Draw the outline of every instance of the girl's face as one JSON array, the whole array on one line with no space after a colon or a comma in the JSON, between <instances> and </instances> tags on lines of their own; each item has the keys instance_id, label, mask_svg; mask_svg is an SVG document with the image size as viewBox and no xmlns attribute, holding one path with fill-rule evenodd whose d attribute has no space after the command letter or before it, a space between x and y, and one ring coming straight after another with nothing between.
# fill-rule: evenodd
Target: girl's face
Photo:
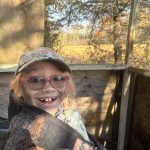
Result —
<instances>
[{"instance_id":1,"label":"girl's face","mask_svg":"<svg viewBox=\"0 0 150 150\"><path fill-rule=\"evenodd\" d=\"M33 105L45 110L46 111L51 114L54 114L57 110L59 106L62 101L67 95L67 87L69 78L67 77L65 73L63 73L59 70L57 68L54 64L44 61L46 62L37 62L31 65L24 71L22 75L21 80L23 84L23 96L25 101L28 101Z\"/></svg>"}]
</instances>

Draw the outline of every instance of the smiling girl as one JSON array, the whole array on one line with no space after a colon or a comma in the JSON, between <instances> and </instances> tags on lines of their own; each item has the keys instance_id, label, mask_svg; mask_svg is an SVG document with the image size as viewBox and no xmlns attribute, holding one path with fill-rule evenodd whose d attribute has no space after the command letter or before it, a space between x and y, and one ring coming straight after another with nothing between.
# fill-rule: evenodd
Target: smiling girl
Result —
<instances>
[{"instance_id":1,"label":"smiling girl","mask_svg":"<svg viewBox=\"0 0 150 150\"><path fill-rule=\"evenodd\" d=\"M76 106L74 98L75 92L75 87L71 75L71 71L69 67L58 54L46 47L42 47L36 50L30 51L23 54L20 58L18 66L16 71L14 80L11 83L10 88L12 92L11 94L13 98L10 98L9 114L10 118L10 135L3 150L18 150L23 149L25 150L38 147L42 148L46 150L53 150L61 148L88 150L94 150L94 145L90 140L80 114ZM16 114L12 110L12 104L15 104L18 108L18 105L20 109Z\"/></svg>"}]
</instances>

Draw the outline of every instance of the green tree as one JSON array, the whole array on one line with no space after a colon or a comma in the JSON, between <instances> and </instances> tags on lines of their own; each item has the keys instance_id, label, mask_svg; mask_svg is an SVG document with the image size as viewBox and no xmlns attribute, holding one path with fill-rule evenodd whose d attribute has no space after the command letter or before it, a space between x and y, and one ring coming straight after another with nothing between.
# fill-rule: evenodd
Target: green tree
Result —
<instances>
[{"instance_id":1,"label":"green tree","mask_svg":"<svg viewBox=\"0 0 150 150\"><path fill-rule=\"evenodd\" d=\"M78 23L84 24L88 23L89 32L88 35L89 41L88 43L94 47L95 47L95 51L91 52L90 56L96 55L100 49L100 43L112 43L114 46L114 63L124 63L125 48L127 36L129 17L131 6L130 7L131 1L132 0L68 0L60 1L56 0L50 1L51 0L46 0L46 18L47 18L46 22L50 22L46 25L50 26L51 30L50 29L45 32L51 35L48 36L51 36L55 37L50 39L53 40L48 42L51 46L55 44L58 38L58 34L60 33L61 28L66 28L72 25L76 25ZM149 4L148 0L141 0L141 7L144 12L145 8L148 9ZM146 30L150 31L148 25L145 30L146 32L139 33L142 35L144 41L144 36L148 33ZM103 31L103 34L105 30L107 34L105 37L97 36L99 32L101 35ZM97 62L100 62L99 58L96 59L94 58ZM144 15L144 13L143 13L138 17L142 19L142 14Z\"/></svg>"}]
</instances>

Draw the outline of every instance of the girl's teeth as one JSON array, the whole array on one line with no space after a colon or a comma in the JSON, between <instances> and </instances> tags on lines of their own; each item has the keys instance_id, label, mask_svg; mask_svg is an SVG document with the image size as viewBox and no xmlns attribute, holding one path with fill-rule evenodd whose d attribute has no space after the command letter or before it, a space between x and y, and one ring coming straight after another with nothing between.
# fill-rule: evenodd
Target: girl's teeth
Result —
<instances>
[{"instance_id":1,"label":"girl's teeth","mask_svg":"<svg viewBox=\"0 0 150 150\"><path fill-rule=\"evenodd\" d=\"M40 100L44 102L45 100L45 102L49 102L55 100L55 98L41 98Z\"/></svg>"}]
</instances>

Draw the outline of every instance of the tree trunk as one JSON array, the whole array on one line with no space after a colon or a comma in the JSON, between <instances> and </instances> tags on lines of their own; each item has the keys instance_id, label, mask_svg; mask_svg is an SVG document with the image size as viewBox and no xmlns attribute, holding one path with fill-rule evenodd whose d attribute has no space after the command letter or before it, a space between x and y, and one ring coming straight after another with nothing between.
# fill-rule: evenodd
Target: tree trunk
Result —
<instances>
[{"instance_id":1,"label":"tree trunk","mask_svg":"<svg viewBox=\"0 0 150 150\"><path fill-rule=\"evenodd\" d=\"M114 44L114 56L115 64L117 64L121 63L122 57L122 53L121 48L122 48L120 40L120 34L121 28L119 18L118 0L114 0L113 9L113 23L114 31L113 29Z\"/></svg>"}]
</instances>

